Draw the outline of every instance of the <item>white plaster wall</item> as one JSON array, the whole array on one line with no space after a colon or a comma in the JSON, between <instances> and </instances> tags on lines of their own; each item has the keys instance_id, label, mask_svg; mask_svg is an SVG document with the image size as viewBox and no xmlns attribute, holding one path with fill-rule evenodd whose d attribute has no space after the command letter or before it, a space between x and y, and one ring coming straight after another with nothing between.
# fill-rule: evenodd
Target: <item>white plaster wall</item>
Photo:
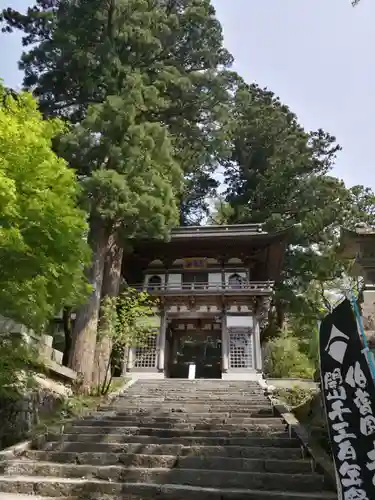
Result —
<instances>
[{"instance_id":1,"label":"white plaster wall","mask_svg":"<svg viewBox=\"0 0 375 500\"><path fill-rule=\"evenodd\" d=\"M168 279L168 287L171 288L181 288L182 284L182 274L174 273L170 273Z\"/></svg>"},{"instance_id":2,"label":"white plaster wall","mask_svg":"<svg viewBox=\"0 0 375 500\"><path fill-rule=\"evenodd\" d=\"M226 318L227 326L228 328L239 327L243 327L252 328L254 325L254 320L253 316L233 316L227 315Z\"/></svg>"},{"instance_id":3,"label":"white plaster wall","mask_svg":"<svg viewBox=\"0 0 375 500\"><path fill-rule=\"evenodd\" d=\"M221 286L222 282L222 278L221 273L209 273L208 278L208 282L210 286Z\"/></svg>"}]
</instances>

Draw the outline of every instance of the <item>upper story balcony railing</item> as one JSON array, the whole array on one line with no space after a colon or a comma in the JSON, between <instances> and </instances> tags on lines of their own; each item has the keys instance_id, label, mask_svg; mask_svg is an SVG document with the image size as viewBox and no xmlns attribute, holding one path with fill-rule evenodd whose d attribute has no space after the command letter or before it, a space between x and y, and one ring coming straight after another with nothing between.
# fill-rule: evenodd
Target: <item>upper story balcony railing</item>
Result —
<instances>
[{"instance_id":1,"label":"upper story balcony railing","mask_svg":"<svg viewBox=\"0 0 375 500\"><path fill-rule=\"evenodd\" d=\"M130 285L130 287L139 290L146 291L153 295L193 295L205 295L214 294L237 295L245 294L250 295L268 295L273 292L274 282L270 281L242 281L241 283L231 284L227 284L200 282L175 284L176 283L159 284L161 285L153 284L148 286L138 285Z\"/></svg>"}]
</instances>

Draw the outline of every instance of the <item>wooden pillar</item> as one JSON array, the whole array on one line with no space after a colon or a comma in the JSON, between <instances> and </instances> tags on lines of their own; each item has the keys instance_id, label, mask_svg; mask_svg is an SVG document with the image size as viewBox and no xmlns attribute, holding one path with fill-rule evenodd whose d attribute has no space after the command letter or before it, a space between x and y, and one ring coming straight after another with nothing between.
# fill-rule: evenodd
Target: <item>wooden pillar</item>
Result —
<instances>
[{"instance_id":1,"label":"wooden pillar","mask_svg":"<svg viewBox=\"0 0 375 500\"><path fill-rule=\"evenodd\" d=\"M164 288L166 290L168 289L169 277L169 267L166 267L165 273Z\"/></svg>"},{"instance_id":2,"label":"wooden pillar","mask_svg":"<svg viewBox=\"0 0 375 500\"><path fill-rule=\"evenodd\" d=\"M168 288L170 273L170 269L174 261L169 258L165 258L163 261L164 269L165 267L164 285L163 289L167 290Z\"/></svg>"},{"instance_id":3,"label":"wooden pillar","mask_svg":"<svg viewBox=\"0 0 375 500\"><path fill-rule=\"evenodd\" d=\"M223 311L222 318L222 370L223 372L227 372L229 368L229 341L227 327L226 317L226 313L227 312Z\"/></svg>"},{"instance_id":4,"label":"wooden pillar","mask_svg":"<svg viewBox=\"0 0 375 500\"><path fill-rule=\"evenodd\" d=\"M260 326L257 318L254 315L254 344L255 362L255 366L256 370L261 371L263 370L262 351L261 352L260 330Z\"/></svg>"},{"instance_id":5,"label":"wooden pillar","mask_svg":"<svg viewBox=\"0 0 375 500\"><path fill-rule=\"evenodd\" d=\"M226 281L225 278L225 257L221 258L221 279L222 289L225 290Z\"/></svg>"},{"instance_id":6,"label":"wooden pillar","mask_svg":"<svg viewBox=\"0 0 375 500\"><path fill-rule=\"evenodd\" d=\"M165 365L165 355L166 333L166 326L167 328L166 314L163 310L161 313L160 329L159 338L159 346L158 367L159 371L164 371Z\"/></svg>"}]
</instances>

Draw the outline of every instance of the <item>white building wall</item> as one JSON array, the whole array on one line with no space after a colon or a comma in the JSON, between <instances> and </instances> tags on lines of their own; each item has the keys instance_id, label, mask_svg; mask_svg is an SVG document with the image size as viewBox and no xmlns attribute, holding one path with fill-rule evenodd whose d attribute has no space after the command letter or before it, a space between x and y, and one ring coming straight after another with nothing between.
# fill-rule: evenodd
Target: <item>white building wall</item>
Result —
<instances>
[{"instance_id":1,"label":"white building wall","mask_svg":"<svg viewBox=\"0 0 375 500\"><path fill-rule=\"evenodd\" d=\"M182 274L174 273L170 273L168 279L168 287L171 288L181 288L182 284Z\"/></svg>"},{"instance_id":2,"label":"white building wall","mask_svg":"<svg viewBox=\"0 0 375 500\"><path fill-rule=\"evenodd\" d=\"M223 285L222 284L222 277L221 273L209 273L208 278L208 282L210 287L219 286Z\"/></svg>"},{"instance_id":3,"label":"white building wall","mask_svg":"<svg viewBox=\"0 0 375 500\"><path fill-rule=\"evenodd\" d=\"M252 316L231 316L229 315L226 317L227 321L227 328L234 328L236 327L253 328L254 324L254 320Z\"/></svg>"}]
</instances>

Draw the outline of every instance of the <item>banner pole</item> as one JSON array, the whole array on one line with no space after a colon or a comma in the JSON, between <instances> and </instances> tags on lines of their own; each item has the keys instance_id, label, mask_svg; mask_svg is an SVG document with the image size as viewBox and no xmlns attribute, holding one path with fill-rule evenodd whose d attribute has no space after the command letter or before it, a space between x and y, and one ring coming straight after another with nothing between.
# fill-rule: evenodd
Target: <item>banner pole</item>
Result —
<instances>
[{"instance_id":1,"label":"banner pole","mask_svg":"<svg viewBox=\"0 0 375 500\"><path fill-rule=\"evenodd\" d=\"M362 317L359 310L356 298L352 292L350 292L350 299L359 327L360 332L363 342L364 347L363 352L366 352L369 365L373 381L375 381L375 364L374 359L371 352L369 348L363 324Z\"/></svg>"}]
</instances>

